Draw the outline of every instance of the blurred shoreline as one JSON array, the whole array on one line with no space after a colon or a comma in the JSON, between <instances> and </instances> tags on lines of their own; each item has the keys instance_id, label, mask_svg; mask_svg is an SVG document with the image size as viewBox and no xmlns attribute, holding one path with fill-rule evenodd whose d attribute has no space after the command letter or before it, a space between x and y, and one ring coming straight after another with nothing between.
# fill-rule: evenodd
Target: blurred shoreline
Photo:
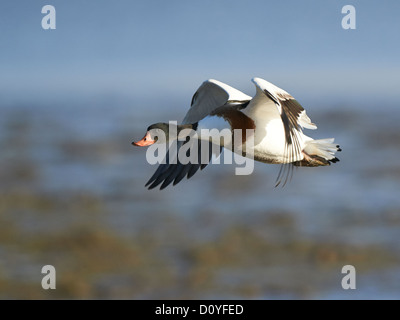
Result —
<instances>
[{"instance_id":1,"label":"blurred shoreline","mask_svg":"<svg viewBox=\"0 0 400 320\"><path fill-rule=\"evenodd\" d=\"M363 113L333 108L310 112L310 118L320 126L318 132L307 132L313 137L334 137L342 147L341 162L328 168L297 170L290 184L283 189L273 189L278 167L258 164L251 176L234 176L234 166L211 166L188 181L162 191L145 189L144 184L155 168L146 163L144 150L133 148L129 143L149 124L178 113L174 107L166 108L163 115L150 107L144 116L135 109L116 106L112 108L78 107L63 110L30 108L26 106L2 109L3 115L0 128L0 258L0 299L90 298L101 299L180 299L187 298L302 299L379 298L398 299L400 295L400 253L397 245L400 226L400 165L397 160L400 155L400 136L396 121L400 115L394 108ZM58 277L57 290L48 293L40 288L40 268L46 264L54 264ZM353 264L358 272L359 286L353 293L340 288L342 265Z\"/></svg>"}]
</instances>

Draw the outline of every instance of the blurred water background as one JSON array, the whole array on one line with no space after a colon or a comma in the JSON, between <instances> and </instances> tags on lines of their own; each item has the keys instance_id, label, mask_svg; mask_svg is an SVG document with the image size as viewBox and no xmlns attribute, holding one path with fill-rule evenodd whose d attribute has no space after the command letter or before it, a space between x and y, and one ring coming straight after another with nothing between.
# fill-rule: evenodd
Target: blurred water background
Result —
<instances>
[{"instance_id":1,"label":"blurred water background","mask_svg":"<svg viewBox=\"0 0 400 320\"><path fill-rule=\"evenodd\" d=\"M395 15L400 7L399 2L387 1L383 4L353 1L357 11L357 30L342 30L341 24L343 0L328 3L283 1L158 2L64 1L53 0L57 15L57 30L45 31L40 27L42 1L3 1L0 5L0 298L45 299L163 299L181 298L310 299L400 299L400 189L399 76L399 22ZM145 189L144 184L156 168L146 162L144 149L131 146L131 141L142 137L148 125L160 121L181 120L197 87L207 78L217 78L251 95L256 91L250 81L253 76L262 77L284 88L298 99L319 129L308 134L315 138L335 137L342 148L339 163L323 168L299 168L290 183L283 188L273 188L280 167L256 163L253 175L234 176L234 165L209 166L189 180L162 191ZM48 264L55 265L57 272L57 290L41 289L41 267ZM357 290L343 290L341 268L349 264L355 266L357 273Z\"/></svg>"}]
</instances>

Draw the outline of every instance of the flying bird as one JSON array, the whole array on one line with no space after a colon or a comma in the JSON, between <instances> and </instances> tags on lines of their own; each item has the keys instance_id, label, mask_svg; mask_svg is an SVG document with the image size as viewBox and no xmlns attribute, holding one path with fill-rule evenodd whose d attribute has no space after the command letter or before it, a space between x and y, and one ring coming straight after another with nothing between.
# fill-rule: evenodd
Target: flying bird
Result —
<instances>
[{"instance_id":1,"label":"flying bird","mask_svg":"<svg viewBox=\"0 0 400 320\"><path fill-rule=\"evenodd\" d=\"M303 129L317 129L316 125L312 123L305 110L294 97L282 89L261 78L252 78L256 88L256 93L253 98L234 88L222 82L212 79L204 81L193 96L190 107L181 124L163 123L157 123L148 127L145 136L139 141L131 143L136 146L148 146L156 143L168 143L173 139L178 139L176 147L178 151L189 141L179 139L180 133L188 129L195 133L197 139L192 139L192 143L197 143L198 152L195 160L184 164L177 156L172 154L171 149L166 154L165 163L161 163L146 185L150 190L161 184L160 190L173 183L174 186L185 177L190 178L200 169L204 169L210 161L215 145L220 149L224 147L236 152L235 148L239 146L242 155L264 163L282 164L275 185L285 185L292 174L293 166L309 167L326 166L340 161L335 155L336 151L341 151L340 146L334 143L334 138L315 140L303 133ZM232 137L229 141L220 139L215 140L213 136L203 136L204 129L230 130ZM208 140L208 161L200 161L201 153L201 145L200 140ZM241 140L236 138L233 134L238 129L242 130ZM174 129L176 133L175 137L168 136ZM160 140L161 135L166 138Z\"/></svg>"}]
</instances>

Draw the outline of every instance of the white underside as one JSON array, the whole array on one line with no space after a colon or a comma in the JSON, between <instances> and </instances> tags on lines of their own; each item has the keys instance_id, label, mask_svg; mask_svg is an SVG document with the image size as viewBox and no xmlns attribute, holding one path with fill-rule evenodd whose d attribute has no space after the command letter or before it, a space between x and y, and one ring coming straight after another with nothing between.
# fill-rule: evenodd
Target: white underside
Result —
<instances>
[{"instance_id":1,"label":"white underside","mask_svg":"<svg viewBox=\"0 0 400 320\"><path fill-rule=\"evenodd\" d=\"M268 161L278 163L286 163L289 161L288 156L285 152L286 142L284 126L279 112L274 102L269 99L266 95L261 92L259 92L251 101L249 105L243 112L244 113L255 121L256 128L253 153L255 157L265 158ZM300 145L300 151L304 148L306 141L313 140L300 132L298 132L298 138ZM299 161L303 159L303 153L299 152L294 158L292 157L291 161ZM261 89L257 88L258 92Z\"/></svg>"},{"instance_id":2,"label":"white underside","mask_svg":"<svg viewBox=\"0 0 400 320\"><path fill-rule=\"evenodd\" d=\"M286 148L285 132L283 124L280 118L278 119L273 119L262 128L256 129L255 136L255 142L254 146L253 153L256 157L265 158L272 162L283 163L287 163L289 160L287 153L285 152ZM298 138L300 146L300 151L304 149L306 140L307 141L313 140L311 138L306 136L301 132L298 133ZM304 157L302 151L290 159L293 161L301 161Z\"/></svg>"},{"instance_id":3,"label":"white underside","mask_svg":"<svg viewBox=\"0 0 400 320\"><path fill-rule=\"evenodd\" d=\"M285 148L286 144L284 126L278 112L276 112L277 116L272 112L272 117L266 117L265 111L262 117L254 117L256 126L254 138L254 144L250 143L249 139L245 145L247 156L265 158L268 162L285 163L290 161L285 153ZM197 130L198 138L204 140L208 140L212 139L213 143L219 144L232 151L232 136L230 123L221 117L215 116L208 116L199 122ZM298 136L300 144L300 151L304 148L307 141L314 140L300 132ZM291 161L299 161L303 159L303 155L301 152ZM224 139L220 140L223 135ZM256 110L262 110L261 108Z\"/></svg>"}]
</instances>

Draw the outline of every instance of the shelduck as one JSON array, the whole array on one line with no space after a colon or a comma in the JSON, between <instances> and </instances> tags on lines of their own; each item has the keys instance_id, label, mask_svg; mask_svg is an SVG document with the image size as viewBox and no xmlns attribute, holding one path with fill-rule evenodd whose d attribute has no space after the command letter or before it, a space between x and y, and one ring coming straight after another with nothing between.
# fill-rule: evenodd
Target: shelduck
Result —
<instances>
[{"instance_id":1,"label":"shelduck","mask_svg":"<svg viewBox=\"0 0 400 320\"><path fill-rule=\"evenodd\" d=\"M198 148L196 161L192 161L185 164L170 152L166 153L165 162L159 166L146 185L151 189L161 184L161 190L171 184L176 185L186 176L190 178L200 169L204 169L210 161L214 144L218 149L227 148L242 155L264 163L282 164L276 183L276 187L280 184L285 185L291 175L293 166L309 167L326 166L340 161L335 155L336 151L341 151L340 146L334 143L334 138L315 140L305 135L303 129L317 129L316 125L312 123L305 110L290 94L269 82L260 78L252 78L256 88L256 93L253 98L234 88L222 82L212 79L203 82L194 95L191 102L191 106L180 125L168 123L157 123L148 127L145 136L139 141L131 143L136 146L149 146L155 143L168 143L173 139L177 140L177 150L183 147L188 140L181 141L180 137L181 133L191 131L195 133L196 139L191 140ZM205 130L208 132L213 131L218 133L224 130L231 132L231 138L217 139L212 135L204 135ZM208 141L207 157L206 161L201 156L201 140ZM239 129L242 135L232 134ZM176 132L176 136L171 137L171 132Z\"/></svg>"}]
</instances>

